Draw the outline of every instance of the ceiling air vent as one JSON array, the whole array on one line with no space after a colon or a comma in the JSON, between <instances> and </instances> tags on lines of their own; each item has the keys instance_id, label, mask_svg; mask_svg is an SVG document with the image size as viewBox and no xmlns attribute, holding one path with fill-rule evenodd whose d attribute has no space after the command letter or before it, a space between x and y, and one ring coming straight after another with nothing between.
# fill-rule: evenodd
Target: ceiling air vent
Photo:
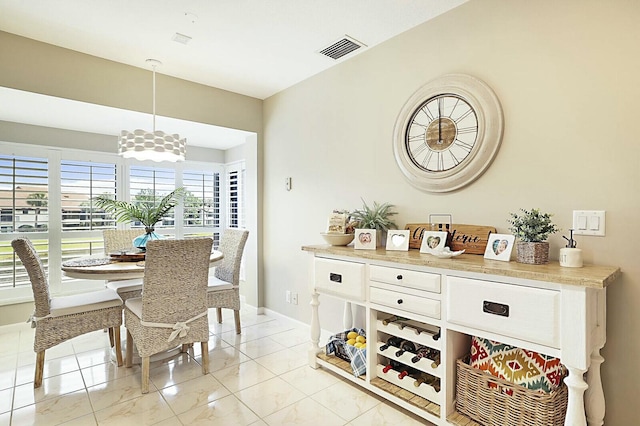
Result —
<instances>
[{"instance_id":1,"label":"ceiling air vent","mask_svg":"<svg viewBox=\"0 0 640 426\"><path fill-rule=\"evenodd\" d=\"M364 46L366 45L346 36L345 37L336 42L329 46L319 51L320 54L324 55L336 60Z\"/></svg>"}]
</instances>

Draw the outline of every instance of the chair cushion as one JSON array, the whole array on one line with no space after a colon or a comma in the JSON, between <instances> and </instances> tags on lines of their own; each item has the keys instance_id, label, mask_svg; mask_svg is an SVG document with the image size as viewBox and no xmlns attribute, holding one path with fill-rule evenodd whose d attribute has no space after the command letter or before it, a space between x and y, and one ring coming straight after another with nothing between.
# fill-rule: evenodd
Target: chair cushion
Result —
<instances>
[{"instance_id":1,"label":"chair cushion","mask_svg":"<svg viewBox=\"0 0 640 426\"><path fill-rule=\"evenodd\" d=\"M131 298L126 300L125 303L125 307L128 309L139 318L141 318L142 312L142 299L141 297L137 297L135 298Z\"/></svg>"},{"instance_id":2,"label":"chair cushion","mask_svg":"<svg viewBox=\"0 0 640 426\"><path fill-rule=\"evenodd\" d=\"M111 289L105 289L103 290L67 296L55 297L51 299L50 316L56 317L112 307L118 306L122 306L122 299L118 296L117 292Z\"/></svg>"},{"instance_id":3,"label":"chair cushion","mask_svg":"<svg viewBox=\"0 0 640 426\"><path fill-rule=\"evenodd\" d=\"M216 276L209 276L208 283L208 292L212 292L233 289L234 287L231 283L227 282L215 277Z\"/></svg>"},{"instance_id":4,"label":"chair cushion","mask_svg":"<svg viewBox=\"0 0 640 426\"><path fill-rule=\"evenodd\" d=\"M133 279L112 281L107 282L106 287L114 290L118 292L119 294L125 292L140 290L142 290L143 282L143 278L137 278Z\"/></svg>"}]
</instances>

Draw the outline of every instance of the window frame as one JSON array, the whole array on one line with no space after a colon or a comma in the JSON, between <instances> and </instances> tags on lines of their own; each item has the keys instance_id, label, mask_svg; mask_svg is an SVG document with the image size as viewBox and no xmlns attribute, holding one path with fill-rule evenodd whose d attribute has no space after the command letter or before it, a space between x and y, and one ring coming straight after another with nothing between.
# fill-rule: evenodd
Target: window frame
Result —
<instances>
[{"instance_id":1,"label":"window frame","mask_svg":"<svg viewBox=\"0 0 640 426\"><path fill-rule=\"evenodd\" d=\"M4 155L44 158L48 161L48 195L49 225L47 230L35 233L13 232L0 233L0 242L9 242L18 237L47 240L49 249L48 272L51 294L58 295L80 293L104 288L104 282L100 280L83 280L64 278L61 268L62 260L62 241L70 236L87 239L101 237L103 230L62 230L61 160L91 162L98 154L100 159L96 163L114 163L116 167L116 192L125 196L125 201L129 201L130 182L129 180L131 166L155 167L175 170L175 188L182 186L184 170L211 171L219 173L220 179L220 194L226 194L225 165L220 163L212 163L188 160L180 163L160 163L123 158L114 153L75 149L62 149L49 146L4 142L2 150ZM0 289L0 306L31 301L34 299L30 284L16 287ZM220 222L219 227L206 227L188 228L188 234L198 232L211 234L220 233L226 222L226 197L221 196ZM175 220L173 228L162 228L162 233L179 238L183 238L185 229L182 221ZM183 217L184 210L181 202L175 209L175 218ZM128 229L130 224L116 223L116 229Z\"/></svg>"}]
</instances>

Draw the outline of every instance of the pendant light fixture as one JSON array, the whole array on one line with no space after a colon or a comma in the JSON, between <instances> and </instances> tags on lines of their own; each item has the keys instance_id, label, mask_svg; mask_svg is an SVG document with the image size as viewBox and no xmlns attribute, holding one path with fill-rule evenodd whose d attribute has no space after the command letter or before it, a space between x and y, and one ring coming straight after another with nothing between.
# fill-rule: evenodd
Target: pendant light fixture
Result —
<instances>
[{"instance_id":1,"label":"pendant light fixture","mask_svg":"<svg viewBox=\"0 0 640 426\"><path fill-rule=\"evenodd\" d=\"M156 130L156 67L162 65L160 61L153 59L147 59L146 62L151 65L153 72L153 130L151 133L141 129L137 129L132 132L125 130L121 131L119 142L118 153L126 158L134 158L141 161L150 160L159 162L164 161L169 161L173 162L185 160L186 150L186 138L180 139L179 134L173 134L169 135L162 131Z\"/></svg>"}]
</instances>

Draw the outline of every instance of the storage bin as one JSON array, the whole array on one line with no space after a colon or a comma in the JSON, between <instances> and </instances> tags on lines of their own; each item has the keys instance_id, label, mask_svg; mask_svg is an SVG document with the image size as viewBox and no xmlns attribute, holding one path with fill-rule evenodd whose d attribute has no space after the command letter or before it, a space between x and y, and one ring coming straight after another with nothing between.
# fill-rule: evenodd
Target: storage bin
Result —
<instances>
[{"instance_id":1,"label":"storage bin","mask_svg":"<svg viewBox=\"0 0 640 426\"><path fill-rule=\"evenodd\" d=\"M562 426L566 415L568 390L564 383L556 390L548 394L527 389L526 387L508 382L469 366L469 356L462 359L457 360L456 403L456 410L477 422L487 426Z\"/></svg>"}]
</instances>

